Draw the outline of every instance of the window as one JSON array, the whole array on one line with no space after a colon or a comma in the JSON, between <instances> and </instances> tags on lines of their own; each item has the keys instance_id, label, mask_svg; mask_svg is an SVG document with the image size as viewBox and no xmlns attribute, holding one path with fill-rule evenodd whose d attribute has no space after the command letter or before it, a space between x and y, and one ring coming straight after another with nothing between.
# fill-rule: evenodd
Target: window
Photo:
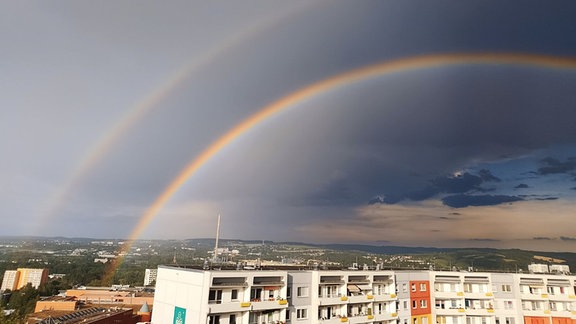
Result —
<instances>
[{"instance_id":1,"label":"window","mask_svg":"<svg viewBox=\"0 0 576 324\"><path fill-rule=\"evenodd\" d=\"M416 285L417 284L413 283L411 285L411 291L414 292L416 291Z\"/></svg>"},{"instance_id":2,"label":"window","mask_svg":"<svg viewBox=\"0 0 576 324\"><path fill-rule=\"evenodd\" d=\"M420 301L420 308L427 308L427 300L423 299L421 300Z\"/></svg>"},{"instance_id":3,"label":"window","mask_svg":"<svg viewBox=\"0 0 576 324\"><path fill-rule=\"evenodd\" d=\"M210 316L209 317L209 324L219 324L220 322L220 316L218 315L212 315Z\"/></svg>"},{"instance_id":4,"label":"window","mask_svg":"<svg viewBox=\"0 0 576 324\"><path fill-rule=\"evenodd\" d=\"M404 309L408 309L408 301L403 301L403 307Z\"/></svg>"},{"instance_id":5,"label":"window","mask_svg":"<svg viewBox=\"0 0 576 324\"><path fill-rule=\"evenodd\" d=\"M290 287L287 287L287 298L291 298L292 291L292 287L288 286Z\"/></svg>"},{"instance_id":6,"label":"window","mask_svg":"<svg viewBox=\"0 0 576 324\"><path fill-rule=\"evenodd\" d=\"M296 312L296 318L299 319L306 319L307 317L307 309L297 309Z\"/></svg>"},{"instance_id":7,"label":"window","mask_svg":"<svg viewBox=\"0 0 576 324\"><path fill-rule=\"evenodd\" d=\"M420 283L420 291L427 291L426 283Z\"/></svg>"},{"instance_id":8,"label":"window","mask_svg":"<svg viewBox=\"0 0 576 324\"><path fill-rule=\"evenodd\" d=\"M211 289L209 292L209 304L221 304L222 300L222 290L217 290Z\"/></svg>"},{"instance_id":9,"label":"window","mask_svg":"<svg viewBox=\"0 0 576 324\"><path fill-rule=\"evenodd\" d=\"M297 287L297 297L307 297L308 295L308 287Z\"/></svg>"},{"instance_id":10,"label":"window","mask_svg":"<svg viewBox=\"0 0 576 324\"><path fill-rule=\"evenodd\" d=\"M403 292L407 292L407 285L405 282L402 286L402 288Z\"/></svg>"},{"instance_id":11,"label":"window","mask_svg":"<svg viewBox=\"0 0 576 324\"><path fill-rule=\"evenodd\" d=\"M550 300L549 305L550 310L555 311L557 311L557 306L556 302L551 301Z\"/></svg>"},{"instance_id":12,"label":"window","mask_svg":"<svg viewBox=\"0 0 576 324\"><path fill-rule=\"evenodd\" d=\"M547 289L547 293L553 295L554 293L554 287L548 286Z\"/></svg>"},{"instance_id":13,"label":"window","mask_svg":"<svg viewBox=\"0 0 576 324\"><path fill-rule=\"evenodd\" d=\"M502 285L501 287L503 292L511 292L511 285Z\"/></svg>"},{"instance_id":14,"label":"window","mask_svg":"<svg viewBox=\"0 0 576 324\"><path fill-rule=\"evenodd\" d=\"M507 300L508 301L504 301L504 309L511 309L515 308L513 306L513 301Z\"/></svg>"},{"instance_id":15,"label":"window","mask_svg":"<svg viewBox=\"0 0 576 324\"><path fill-rule=\"evenodd\" d=\"M229 317L229 324L236 324L236 314L231 314Z\"/></svg>"},{"instance_id":16,"label":"window","mask_svg":"<svg viewBox=\"0 0 576 324\"><path fill-rule=\"evenodd\" d=\"M412 308L415 309L417 308L417 302L418 301L414 300L412 302Z\"/></svg>"},{"instance_id":17,"label":"window","mask_svg":"<svg viewBox=\"0 0 576 324\"><path fill-rule=\"evenodd\" d=\"M238 300L238 291L237 289L233 289L231 292L231 300Z\"/></svg>"},{"instance_id":18,"label":"window","mask_svg":"<svg viewBox=\"0 0 576 324\"><path fill-rule=\"evenodd\" d=\"M506 317L505 320L505 324L514 324L515 322L513 317Z\"/></svg>"},{"instance_id":19,"label":"window","mask_svg":"<svg viewBox=\"0 0 576 324\"><path fill-rule=\"evenodd\" d=\"M261 301L262 295L262 288L252 288L250 294L250 300L253 301Z\"/></svg>"}]
</instances>

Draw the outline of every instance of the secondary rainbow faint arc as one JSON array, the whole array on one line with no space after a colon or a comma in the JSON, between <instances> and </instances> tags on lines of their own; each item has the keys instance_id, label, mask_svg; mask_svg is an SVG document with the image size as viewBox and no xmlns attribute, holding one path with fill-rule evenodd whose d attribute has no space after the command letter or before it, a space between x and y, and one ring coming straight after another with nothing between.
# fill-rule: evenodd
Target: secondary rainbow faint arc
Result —
<instances>
[{"instance_id":1,"label":"secondary rainbow faint arc","mask_svg":"<svg viewBox=\"0 0 576 324\"><path fill-rule=\"evenodd\" d=\"M545 68L571 69L576 68L576 58L518 53L468 53L464 54L448 54L428 55L405 58L377 63L347 71L312 84L295 91L266 106L236 125L210 145L189 163L155 200L142 216L129 237L130 242L137 239L157 214L177 191L182 186L204 165L221 150L230 144L237 138L259 124L280 112L315 96L348 84L394 73L435 67L468 64L491 64L535 66Z\"/></svg>"},{"instance_id":2,"label":"secondary rainbow faint arc","mask_svg":"<svg viewBox=\"0 0 576 324\"><path fill-rule=\"evenodd\" d=\"M119 139L123 136L136 124L155 108L159 107L160 103L188 79L198 70L206 66L235 47L244 44L250 39L294 16L305 9L318 4L318 2L301 4L273 15L269 15L263 19L252 24L246 28L238 31L218 42L215 46L210 48L182 66L162 84L136 103L101 137L91 147L68 176L66 180L51 197L43 217L35 223L36 228L40 229L44 226L44 222L48 220L62 208L72 191L101 160L108 154Z\"/></svg>"}]
</instances>

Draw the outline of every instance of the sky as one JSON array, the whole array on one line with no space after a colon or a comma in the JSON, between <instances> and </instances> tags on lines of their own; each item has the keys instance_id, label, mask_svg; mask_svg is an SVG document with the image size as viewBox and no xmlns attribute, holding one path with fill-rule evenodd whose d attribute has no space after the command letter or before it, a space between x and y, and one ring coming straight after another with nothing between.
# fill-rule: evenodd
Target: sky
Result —
<instances>
[{"instance_id":1,"label":"sky","mask_svg":"<svg viewBox=\"0 0 576 324\"><path fill-rule=\"evenodd\" d=\"M414 246L519 248L549 251L573 251L576 247L576 22L576 3L569 1L254 1L135 1L103 2L55 1L17 1L4 4L0 14L0 180L0 236L26 235L107 238L178 239L215 237L217 216L221 214L221 238ZM214 152L144 221L145 215L170 184L213 143L259 111L305 89L362 68L448 55L487 55L488 59L507 54L508 59L435 63L340 82L287 103L279 111L236 134ZM537 58L533 65L514 60L518 56ZM557 60L572 62L553 66L542 63Z\"/></svg>"}]
</instances>

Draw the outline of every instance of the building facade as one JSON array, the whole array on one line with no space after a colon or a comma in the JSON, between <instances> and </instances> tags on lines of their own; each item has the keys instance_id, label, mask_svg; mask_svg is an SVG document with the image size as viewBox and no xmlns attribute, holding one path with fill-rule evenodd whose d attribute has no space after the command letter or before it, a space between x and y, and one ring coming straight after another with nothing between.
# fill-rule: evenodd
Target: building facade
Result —
<instances>
[{"instance_id":1,"label":"building facade","mask_svg":"<svg viewBox=\"0 0 576 324\"><path fill-rule=\"evenodd\" d=\"M301 324L316 323L327 324L342 323L399 324L576 324L576 276L561 274L505 273L441 271L386 271L344 270L279 271L271 270L205 271L166 267L159 267L152 323L264 324L292 323Z\"/></svg>"},{"instance_id":2,"label":"building facade","mask_svg":"<svg viewBox=\"0 0 576 324\"><path fill-rule=\"evenodd\" d=\"M38 288L40 285L45 284L48 280L48 269L42 269L19 268L16 270L6 270L4 276L2 283L1 290L3 291L7 289L14 290L20 289L30 283L34 288Z\"/></svg>"},{"instance_id":3,"label":"building facade","mask_svg":"<svg viewBox=\"0 0 576 324\"><path fill-rule=\"evenodd\" d=\"M6 270L2 281L2 285L0 289L0 291L11 290L16 290L16 289L18 282L19 276L19 272L16 270Z\"/></svg>"},{"instance_id":4,"label":"building facade","mask_svg":"<svg viewBox=\"0 0 576 324\"><path fill-rule=\"evenodd\" d=\"M146 269L145 272L144 282L144 286L149 286L156 282L157 274L157 269Z\"/></svg>"},{"instance_id":5,"label":"building facade","mask_svg":"<svg viewBox=\"0 0 576 324\"><path fill-rule=\"evenodd\" d=\"M288 306L287 295L287 271L208 271L159 266L158 270L157 281L152 318L152 323L201 323L218 324L265 323L276 323L285 320Z\"/></svg>"}]
</instances>

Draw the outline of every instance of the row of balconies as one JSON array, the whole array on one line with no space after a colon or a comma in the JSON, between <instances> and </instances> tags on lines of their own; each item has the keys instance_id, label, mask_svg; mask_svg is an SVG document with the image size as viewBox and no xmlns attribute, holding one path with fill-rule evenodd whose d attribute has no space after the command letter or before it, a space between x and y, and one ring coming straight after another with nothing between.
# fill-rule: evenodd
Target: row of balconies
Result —
<instances>
[{"instance_id":1,"label":"row of balconies","mask_svg":"<svg viewBox=\"0 0 576 324\"><path fill-rule=\"evenodd\" d=\"M237 301L219 304L209 304L209 314L232 312L255 311L279 309L288 308L288 301L285 299L280 299L276 300L256 301L244 302Z\"/></svg>"},{"instance_id":2,"label":"row of balconies","mask_svg":"<svg viewBox=\"0 0 576 324\"><path fill-rule=\"evenodd\" d=\"M382 295L376 295L368 294L366 295L347 296L333 297L320 297L319 300L323 305L338 305L350 303L357 303L369 301L391 301L396 299L396 294Z\"/></svg>"},{"instance_id":3,"label":"row of balconies","mask_svg":"<svg viewBox=\"0 0 576 324\"><path fill-rule=\"evenodd\" d=\"M396 320L398 316L397 313L385 313L383 314L377 314L367 315L363 314L361 315L359 314L355 316L349 315L339 316L335 316L329 319L325 318L319 318L319 321L324 324L350 323L351 324L367 323Z\"/></svg>"}]
</instances>

